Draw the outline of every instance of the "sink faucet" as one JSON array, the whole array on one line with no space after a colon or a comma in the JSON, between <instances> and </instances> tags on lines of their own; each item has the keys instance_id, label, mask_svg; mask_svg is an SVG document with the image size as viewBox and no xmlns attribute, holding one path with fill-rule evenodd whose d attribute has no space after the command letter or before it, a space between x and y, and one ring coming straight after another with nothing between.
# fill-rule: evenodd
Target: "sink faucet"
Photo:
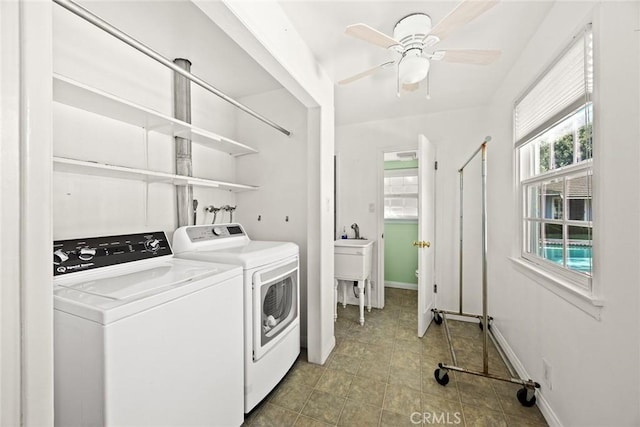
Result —
<instances>
[{"instance_id":1,"label":"sink faucet","mask_svg":"<svg viewBox=\"0 0 640 427\"><path fill-rule=\"evenodd\" d=\"M360 239L359 225L358 227L357 223L353 223L351 226L351 227L355 232L355 239Z\"/></svg>"}]
</instances>

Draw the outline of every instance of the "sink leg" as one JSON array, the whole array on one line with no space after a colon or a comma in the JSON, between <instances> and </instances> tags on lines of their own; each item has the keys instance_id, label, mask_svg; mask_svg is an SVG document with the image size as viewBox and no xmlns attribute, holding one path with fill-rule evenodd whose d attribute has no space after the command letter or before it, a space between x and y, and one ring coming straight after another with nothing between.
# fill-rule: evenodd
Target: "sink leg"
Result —
<instances>
[{"instance_id":1,"label":"sink leg","mask_svg":"<svg viewBox=\"0 0 640 427\"><path fill-rule=\"evenodd\" d=\"M334 322L337 320L337 305L338 301L337 296L337 292L339 281L336 279L334 279Z\"/></svg>"},{"instance_id":2,"label":"sink leg","mask_svg":"<svg viewBox=\"0 0 640 427\"><path fill-rule=\"evenodd\" d=\"M347 295L347 283L351 283L350 282L346 282L344 283L343 284L343 289L342 287L343 295L343 308L346 308L347 304L346 305Z\"/></svg>"},{"instance_id":3,"label":"sink leg","mask_svg":"<svg viewBox=\"0 0 640 427\"><path fill-rule=\"evenodd\" d=\"M367 311L370 312L372 307L371 304L371 282L370 278L367 278L366 280L366 284L367 304Z\"/></svg>"},{"instance_id":4,"label":"sink leg","mask_svg":"<svg viewBox=\"0 0 640 427\"><path fill-rule=\"evenodd\" d=\"M360 320L360 325L364 325L364 281L360 280L358 282L359 304L359 311L360 315L359 322Z\"/></svg>"}]
</instances>

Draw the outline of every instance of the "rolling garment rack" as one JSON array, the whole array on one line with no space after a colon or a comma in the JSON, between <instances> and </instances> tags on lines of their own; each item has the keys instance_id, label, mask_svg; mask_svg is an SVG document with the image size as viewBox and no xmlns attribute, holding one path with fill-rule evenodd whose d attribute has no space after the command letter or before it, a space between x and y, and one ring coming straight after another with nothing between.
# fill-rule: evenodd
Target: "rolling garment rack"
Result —
<instances>
[{"instance_id":1,"label":"rolling garment rack","mask_svg":"<svg viewBox=\"0 0 640 427\"><path fill-rule=\"evenodd\" d=\"M490 322L494 319L488 315L487 304L488 297L487 280L487 213L486 180L487 174L486 159L487 143L492 139L488 135L481 144L459 170L460 196L460 205L459 226L460 230L459 245L459 311L452 311L433 309L434 321L437 325L443 324L448 342L452 364L440 363L434 372L434 376L439 385L446 386L449 381L448 371L460 372L516 384L524 386L515 393L518 400L525 407L533 406L536 401L535 392L536 388L540 388L540 384L530 379L526 380L520 379L491 331ZM463 178L464 168L479 154L481 154L481 164L482 234L482 314L471 314L463 312ZM480 319L479 327L483 332L483 367L482 371L467 369L459 366L453 345L450 331L447 321L447 315L453 315ZM489 373L488 358L488 341L490 337L500 356L508 368L510 377L503 377L495 375Z\"/></svg>"}]
</instances>

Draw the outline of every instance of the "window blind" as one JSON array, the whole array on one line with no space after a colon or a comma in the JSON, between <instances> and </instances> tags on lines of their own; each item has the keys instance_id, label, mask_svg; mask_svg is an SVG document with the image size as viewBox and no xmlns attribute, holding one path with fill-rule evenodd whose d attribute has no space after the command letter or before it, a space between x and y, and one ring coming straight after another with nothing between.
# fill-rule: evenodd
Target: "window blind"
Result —
<instances>
[{"instance_id":1,"label":"window blind","mask_svg":"<svg viewBox=\"0 0 640 427\"><path fill-rule=\"evenodd\" d=\"M520 146L550 127L564 117L575 111L590 101L593 84L593 46L591 25L588 25L573 41L569 46L515 104L515 145Z\"/></svg>"}]
</instances>

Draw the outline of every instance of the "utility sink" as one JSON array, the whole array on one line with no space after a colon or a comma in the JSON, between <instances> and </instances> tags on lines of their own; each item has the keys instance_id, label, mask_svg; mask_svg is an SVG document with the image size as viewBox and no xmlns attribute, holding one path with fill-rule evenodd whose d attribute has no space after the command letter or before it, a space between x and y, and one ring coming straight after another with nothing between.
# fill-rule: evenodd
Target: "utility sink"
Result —
<instances>
[{"instance_id":1,"label":"utility sink","mask_svg":"<svg viewBox=\"0 0 640 427\"><path fill-rule=\"evenodd\" d=\"M374 240L362 239L342 239L334 241L334 265L335 277L342 280L365 280L371 275L372 253Z\"/></svg>"}]
</instances>

